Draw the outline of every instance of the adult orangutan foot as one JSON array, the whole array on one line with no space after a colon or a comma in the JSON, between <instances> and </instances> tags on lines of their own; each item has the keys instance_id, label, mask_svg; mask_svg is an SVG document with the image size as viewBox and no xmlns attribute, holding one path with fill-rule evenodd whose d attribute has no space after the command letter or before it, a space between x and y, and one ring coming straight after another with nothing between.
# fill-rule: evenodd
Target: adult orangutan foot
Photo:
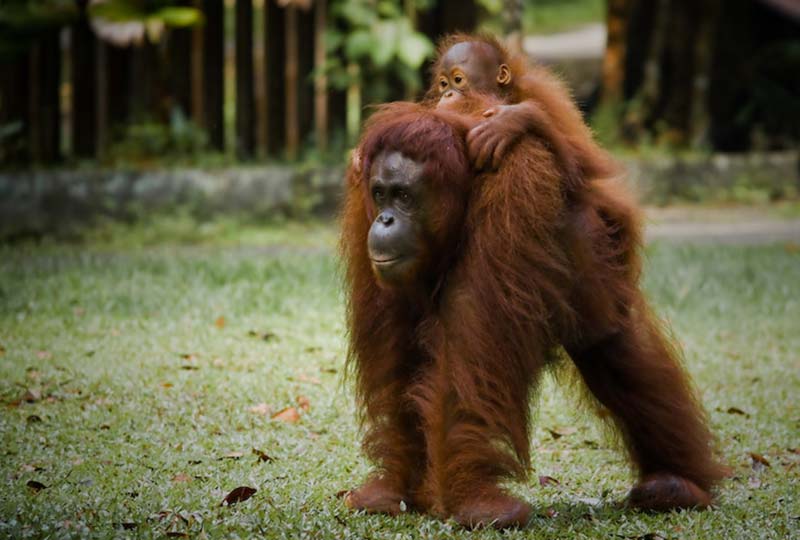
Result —
<instances>
[{"instance_id":1,"label":"adult orangutan foot","mask_svg":"<svg viewBox=\"0 0 800 540\"><path fill-rule=\"evenodd\" d=\"M397 489L395 484L381 477L376 477L368 480L360 487L346 493L344 497L345 506L355 510L363 510L369 513L383 513L391 515L397 515L405 510L405 496Z\"/></svg>"},{"instance_id":2,"label":"adult orangutan foot","mask_svg":"<svg viewBox=\"0 0 800 540\"><path fill-rule=\"evenodd\" d=\"M702 509L708 507L712 501L711 495L686 478L667 473L657 473L646 476L632 488L628 496L627 505L639 509L656 512L665 512L673 509L694 508Z\"/></svg>"},{"instance_id":3,"label":"adult orangutan foot","mask_svg":"<svg viewBox=\"0 0 800 540\"><path fill-rule=\"evenodd\" d=\"M532 511L531 506L497 488L487 491L479 491L480 495L473 499L467 501L458 508L453 514L454 519L463 526L470 528L486 527L490 526L500 529L515 527L523 527L527 525Z\"/></svg>"}]
</instances>

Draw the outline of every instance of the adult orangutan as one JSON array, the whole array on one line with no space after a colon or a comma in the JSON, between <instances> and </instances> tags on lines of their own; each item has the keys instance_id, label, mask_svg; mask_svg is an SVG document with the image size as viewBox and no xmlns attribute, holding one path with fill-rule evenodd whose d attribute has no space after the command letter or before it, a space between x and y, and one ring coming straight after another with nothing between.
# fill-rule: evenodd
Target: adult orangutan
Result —
<instances>
[{"instance_id":1,"label":"adult orangutan","mask_svg":"<svg viewBox=\"0 0 800 540\"><path fill-rule=\"evenodd\" d=\"M362 420L366 427L364 448L377 470L362 486L347 493L346 505L371 512L399 513L405 505L468 525L518 526L527 523L531 507L498 487L505 478L524 478L529 466L529 401L542 370L565 350L575 363L590 393L608 410L621 432L640 477L627 499L632 506L654 510L707 506L723 470L712 454L710 434L672 343L664 336L638 288L641 237L638 212L622 188L611 180L586 176L588 171L604 169L607 158L590 140L569 142L581 175L568 183L563 165L550 140L526 134L508 146L496 170L477 172L469 165L467 136L483 119L483 111L501 104L495 98L474 93L448 97L439 108L408 103L386 105L370 119L359 147L360 163L349 170L340 244L346 269L351 366L354 370ZM589 136L583 127L558 124L571 137ZM568 96L556 85L547 90L564 102L557 107L570 108Z\"/></svg>"}]
</instances>

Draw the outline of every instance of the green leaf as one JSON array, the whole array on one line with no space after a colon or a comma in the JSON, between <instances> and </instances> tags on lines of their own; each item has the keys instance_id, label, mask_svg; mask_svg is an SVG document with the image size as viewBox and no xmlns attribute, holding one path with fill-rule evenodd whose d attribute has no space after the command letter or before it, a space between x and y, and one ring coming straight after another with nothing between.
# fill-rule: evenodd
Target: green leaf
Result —
<instances>
[{"instance_id":1,"label":"green leaf","mask_svg":"<svg viewBox=\"0 0 800 540\"><path fill-rule=\"evenodd\" d=\"M202 14L197 8L187 7L172 6L163 8L154 13L153 16L159 18L166 26L177 27L187 27L196 25L202 22L203 18Z\"/></svg>"},{"instance_id":2,"label":"green leaf","mask_svg":"<svg viewBox=\"0 0 800 540\"><path fill-rule=\"evenodd\" d=\"M371 50L371 58L373 63L380 68L387 66L395 55L397 47L399 31L398 26L394 21L383 21L374 26L373 32L373 40L375 45Z\"/></svg>"},{"instance_id":3,"label":"green leaf","mask_svg":"<svg viewBox=\"0 0 800 540\"><path fill-rule=\"evenodd\" d=\"M372 50L375 45L372 33L367 30L357 30L349 35L346 39L345 48L345 53L348 58L353 60L357 60L370 55Z\"/></svg>"},{"instance_id":4,"label":"green leaf","mask_svg":"<svg viewBox=\"0 0 800 540\"><path fill-rule=\"evenodd\" d=\"M433 46L426 36L418 32L413 32L402 36L398 47L398 56L403 63L415 69L420 67L425 60L433 54L434 50Z\"/></svg>"}]
</instances>

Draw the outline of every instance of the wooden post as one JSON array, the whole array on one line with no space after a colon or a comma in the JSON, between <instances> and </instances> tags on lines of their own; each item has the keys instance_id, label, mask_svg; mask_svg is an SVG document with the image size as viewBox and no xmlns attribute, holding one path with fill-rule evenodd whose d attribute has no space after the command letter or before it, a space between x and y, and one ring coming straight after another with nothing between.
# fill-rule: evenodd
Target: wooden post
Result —
<instances>
[{"instance_id":1,"label":"wooden post","mask_svg":"<svg viewBox=\"0 0 800 540\"><path fill-rule=\"evenodd\" d=\"M204 94L203 98L205 127L209 136L210 147L216 150L223 151L225 147L224 102L224 9L223 0L203 0L203 8L205 19L203 38L204 59L203 64L203 84Z\"/></svg>"},{"instance_id":2,"label":"wooden post","mask_svg":"<svg viewBox=\"0 0 800 540\"><path fill-rule=\"evenodd\" d=\"M607 0L607 43L603 59L602 74L601 100L604 104L619 103L623 97L623 86L625 70L627 24L630 9L630 0Z\"/></svg>"},{"instance_id":3,"label":"wooden post","mask_svg":"<svg viewBox=\"0 0 800 540\"><path fill-rule=\"evenodd\" d=\"M29 86L31 97L30 102L29 119L31 131L30 143L32 157L35 162L52 163L60 159L60 109L61 57L58 31L53 30L39 38L32 48Z\"/></svg>"},{"instance_id":4,"label":"wooden post","mask_svg":"<svg viewBox=\"0 0 800 540\"><path fill-rule=\"evenodd\" d=\"M86 0L80 0L78 5L80 11L78 20L71 27L70 65L71 69L71 116L72 138L72 154L77 157L94 157L96 153L96 108L98 95L95 83L95 78L97 70L96 61L97 40L89 24L86 12Z\"/></svg>"},{"instance_id":5,"label":"wooden post","mask_svg":"<svg viewBox=\"0 0 800 540\"><path fill-rule=\"evenodd\" d=\"M191 46L192 50L191 59L191 115L198 126L205 126L204 115L204 72L203 68L204 58L204 45L203 40L205 23L201 26L197 26L192 29L191 38ZM202 9L202 0L194 0L194 6L198 9Z\"/></svg>"},{"instance_id":6,"label":"wooden post","mask_svg":"<svg viewBox=\"0 0 800 540\"><path fill-rule=\"evenodd\" d=\"M283 153L286 141L286 115L284 110L286 98L286 10L278 7L274 0L264 0L265 33L264 40L264 63L266 123L262 126L263 132L262 137L265 142L265 154L270 157L280 157Z\"/></svg>"},{"instance_id":7,"label":"wooden post","mask_svg":"<svg viewBox=\"0 0 800 540\"><path fill-rule=\"evenodd\" d=\"M235 6L236 12L235 40L236 46L236 109L235 113L236 125L236 155L241 159L252 159L255 153L254 122L256 113L255 106L253 64L253 53L252 0L236 0Z\"/></svg>"},{"instance_id":8,"label":"wooden post","mask_svg":"<svg viewBox=\"0 0 800 540\"><path fill-rule=\"evenodd\" d=\"M289 160L297 159L299 151L299 131L298 88L299 55L298 46L298 14L296 5L290 4L286 9L286 64L285 68L286 88L286 103L285 114L286 136L286 155Z\"/></svg>"},{"instance_id":9,"label":"wooden post","mask_svg":"<svg viewBox=\"0 0 800 540\"><path fill-rule=\"evenodd\" d=\"M324 72L326 57L325 30L327 25L327 0L317 0L314 5L315 14L314 27L315 34L314 65L317 73L314 81L315 95L315 101L314 112L317 147L320 153L324 154L328 147L328 109L327 78Z\"/></svg>"}]
</instances>

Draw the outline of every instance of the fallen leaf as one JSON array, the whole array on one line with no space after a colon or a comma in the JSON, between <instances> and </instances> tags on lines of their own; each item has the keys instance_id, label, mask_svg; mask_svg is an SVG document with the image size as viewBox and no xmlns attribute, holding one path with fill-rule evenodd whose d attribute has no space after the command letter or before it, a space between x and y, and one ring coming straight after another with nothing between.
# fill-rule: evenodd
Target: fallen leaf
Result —
<instances>
[{"instance_id":1,"label":"fallen leaf","mask_svg":"<svg viewBox=\"0 0 800 540\"><path fill-rule=\"evenodd\" d=\"M165 388L172 388L174 385L172 383L168 382L163 382L161 386Z\"/></svg>"},{"instance_id":2,"label":"fallen leaf","mask_svg":"<svg viewBox=\"0 0 800 540\"><path fill-rule=\"evenodd\" d=\"M304 349L305 352L313 353L314 352L318 352L322 350L322 348L318 346L309 346Z\"/></svg>"},{"instance_id":3,"label":"fallen leaf","mask_svg":"<svg viewBox=\"0 0 800 540\"><path fill-rule=\"evenodd\" d=\"M31 403L39 401L42 397L42 393L40 389L36 388L28 388L23 395L21 399L26 402Z\"/></svg>"},{"instance_id":4,"label":"fallen leaf","mask_svg":"<svg viewBox=\"0 0 800 540\"><path fill-rule=\"evenodd\" d=\"M218 329L222 329L225 327L226 323L224 316L219 316L215 321L215 325Z\"/></svg>"},{"instance_id":5,"label":"fallen leaf","mask_svg":"<svg viewBox=\"0 0 800 540\"><path fill-rule=\"evenodd\" d=\"M335 368L324 368L320 370L325 373L329 373L334 374L338 372L339 371Z\"/></svg>"},{"instance_id":6,"label":"fallen leaf","mask_svg":"<svg viewBox=\"0 0 800 540\"><path fill-rule=\"evenodd\" d=\"M762 455L754 452L750 452L749 454L751 458L752 462L753 468L756 469L760 467L771 467L770 462Z\"/></svg>"},{"instance_id":7,"label":"fallen leaf","mask_svg":"<svg viewBox=\"0 0 800 540\"><path fill-rule=\"evenodd\" d=\"M274 333L268 331L262 332L258 332L254 330L251 330L248 332L248 336L258 338L263 340L268 341L276 337Z\"/></svg>"},{"instance_id":8,"label":"fallen leaf","mask_svg":"<svg viewBox=\"0 0 800 540\"><path fill-rule=\"evenodd\" d=\"M293 407L288 407L271 416L271 419L279 421L289 423L297 423L300 419L300 415L297 410Z\"/></svg>"},{"instance_id":9,"label":"fallen leaf","mask_svg":"<svg viewBox=\"0 0 800 540\"><path fill-rule=\"evenodd\" d=\"M191 362L193 362L197 360L197 355L196 355L192 353L184 353L180 354L181 359Z\"/></svg>"},{"instance_id":10,"label":"fallen leaf","mask_svg":"<svg viewBox=\"0 0 800 540\"><path fill-rule=\"evenodd\" d=\"M222 501L221 506L230 505L245 501L252 497L257 492L256 488L245 486L241 486L232 490Z\"/></svg>"},{"instance_id":11,"label":"fallen leaf","mask_svg":"<svg viewBox=\"0 0 800 540\"><path fill-rule=\"evenodd\" d=\"M554 439L558 439L564 436L570 435L575 433L578 431L577 428L571 427L559 427L555 428L545 428L551 435Z\"/></svg>"},{"instance_id":12,"label":"fallen leaf","mask_svg":"<svg viewBox=\"0 0 800 540\"><path fill-rule=\"evenodd\" d=\"M52 357L52 353L49 351L45 350L41 350L36 352L36 356L40 359L49 359Z\"/></svg>"},{"instance_id":13,"label":"fallen leaf","mask_svg":"<svg viewBox=\"0 0 800 540\"><path fill-rule=\"evenodd\" d=\"M40 482L33 480L29 480L26 484L26 486L36 493L47 488L47 486Z\"/></svg>"},{"instance_id":14,"label":"fallen leaf","mask_svg":"<svg viewBox=\"0 0 800 540\"><path fill-rule=\"evenodd\" d=\"M741 409L736 407L730 407L725 411L729 414L734 414L741 415L747 417L751 416L748 413Z\"/></svg>"},{"instance_id":15,"label":"fallen leaf","mask_svg":"<svg viewBox=\"0 0 800 540\"><path fill-rule=\"evenodd\" d=\"M0 345L0 357L4 356L6 352L6 348L4 346Z\"/></svg>"},{"instance_id":16,"label":"fallen leaf","mask_svg":"<svg viewBox=\"0 0 800 540\"><path fill-rule=\"evenodd\" d=\"M800 244L793 242L789 242L784 245L785 252L790 253L796 253L800 252Z\"/></svg>"},{"instance_id":17,"label":"fallen leaf","mask_svg":"<svg viewBox=\"0 0 800 540\"><path fill-rule=\"evenodd\" d=\"M274 461L275 458L260 450L253 447L252 452L258 457L258 461L263 462L270 462Z\"/></svg>"},{"instance_id":18,"label":"fallen leaf","mask_svg":"<svg viewBox=\"0 0 800 540\"><path fill-rule=\"evenodd\" d=\"M172 477L172 482L177 483L187 483L192 481L191 477L183 473L179 473Z\"/></svg>"},{"instance_id":19,"label":"fallen leaf","mask_svg":"<svg viewBox=\"0 0 800 540\"><path fill-rule=\"evenodd\" d=\"M263 402L249 408L249 411L253 413L265 416L271 414L271 407Z\"/></svg>"},{"instance_id":20,"label":"fallen leaf","mask_svg":"<svg viewBox=\"0 0 800 540\"><path fill-rule=\"evenodd\" d=\"M307 397L303 396L297 396L296 398L296 402L299 408L304 411L308 412L310 409L310 401Z\"/></svg>"},{"instance_id":21,"label":"fallen leaf","mask_svg":"<svg viewBox=\"0 0 800 540\"><path fill-rule=\"evenodd\" d=\"M540 486L545 487L549 485L559 485L560 483L559 481L552 477L550 476L542 475L538 477Z\"/></svg>"}]
</instances>

